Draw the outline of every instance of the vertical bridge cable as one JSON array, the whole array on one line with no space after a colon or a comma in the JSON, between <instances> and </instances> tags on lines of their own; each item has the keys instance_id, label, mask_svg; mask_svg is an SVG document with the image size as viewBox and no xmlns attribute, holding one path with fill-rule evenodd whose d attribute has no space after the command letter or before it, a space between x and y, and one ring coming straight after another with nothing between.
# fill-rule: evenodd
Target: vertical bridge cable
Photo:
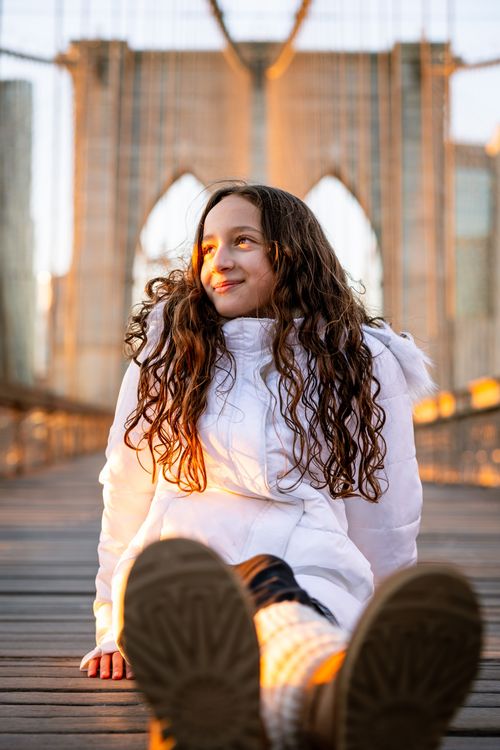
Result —
<instances>
[{"instance_id":1,"label":"vertical bridge cable","mask_svg":"<svg viewBox=\"0 0 500 750\"><path fill-rule=\"evenodd\" d=\"M403 158L402 145L402 55L401 46L396 37L396 12L394 0L391 0L392 34L393 49L390 58L391 67L390 72L390 122L391 140L389 145L390 151L390 158L389 167L391 174L390 193L390 204L393 209L391 217L391 226L390 265L392 281L391 288L391 298L392 316L396 328L406 327L406 321L403 292L404 270L402 219L401 215L403 206L402 195L403 184L402 177Z\"/></svg>"},{"instance_id":2,"label":"vertical bridge cable","mask_svg":"<svg viewBox=\"0 0 500 750\"><path fill-rule=\"evenodd\" d=\"M440 317L438 307L436 241L436 220L435 205L436 195L435 184L434 133L435 129L434 118L434 108L433 81L431 76L432 54L432 49L426 35L427 19L424 15L420 45L420 68L421 72L420 83L420 113L422 134L421 139L421 152L420 171L422 214L423 251L425 259L427 281L426 282L427 329L433 342L438 334Z\"/></svg>"},{"instance_id":3,"label":"vertical bridge cable","mask_svg":"<svg viewBox=\"0 0 500 750\"><path fill-rule=\"evenodd\" d=\"M54 94L53 98L52 115L52 174L50 191L51 203L51 216L49 260L51 275L54 267L54 251L58 246L60 228L58 224L58 217L60 209L61 191L61 130L60 126L61 100L61 79L62 71L55 65L52 71L53 75ZM57 53L62 52L64 12L64 0L56 0L54 24L54 47Z\"/></svg>"},{"instance_id":4,"label":"vertical bridge cable","mask_svg":"<svg viewBox=\"0 0 500 750\"><path fill-rule=\"evenodd\" d=\"M444 248L445 252L444 276L445 280L445 329L438 332L444 334L444 339L447 343L447 349L444 360L447 371L443 374L449 385L455 384L455 361L454 324L456 313L456 259L455 240L456 236L455 215L455 148L451 138L450 81L450 76L446 75L443 80L444 92L444 100L446 104L444 128L444 168L445 190L444 194L445 208ZM447 41L445 45L445 69L450 70L452 61L451 56L452 33L454 22L454 0L447 0Z\"/></svg>"},{"instance_id":5,"label":"vertical bridge cable","mask_svg":"<svg viewBox=\"0 0 500 750\"><path fill-rule=\"evenodd\" d=\"M3 0L0 0L0 81L1 79L1 68L2 56L1 51L3 39L2 40L3 32Z\"/></svg>"},{"instance_id":6,"label":"vertical bridge cable","mask_svg":"<svg viewBox=\"0 0 500 750\"><path fill-rule=\"evenodd\" d=\"M345 40L340 32L339 38L338 81L339 117L338 129L340 145L339 152L339 179L344 185L349 186L352 184L349 178L348 149L349 114L348 105L348 54L346 48ZM339 29L346 29L345 9L343 0L341 0L339 7L339 14L338 21Z\"/></svg>"},{"instance_id":7,"label":"vertical bridge cable","mask_svg":"<svg viewBox=\"0 0 500 750\"><path fill-rule=\"evenodd\" d=\"M7 352L5 330L6 332L6 313L4 306L3 291L0 285L0 369L0 379L3 378L6 365ZM2 56L1 52L2 46L3 18L3 0L0 0L0 86L2 78L1 76ZM0 255L0 279L4 274L2 258Z\"/></svg>"},{"instance_id":8,"label":"vertical bridge cable","mask_svg":"<svg viewBox=\"0 0 500 750\"><path fill-rule=\"evenodd\" d=\"M364 20L362 4L358 1L358 16L359 32L358 47L359 51L356 57L356 77L357 81L356 104L356 128L358 135L356 180L357 184L357 193L356 197L367 217L371 220L370 155L370 144L369 140L370 130L370 89L369 70L370 60L369 51L365 49Z\"/></svg>"},{"instance_id":9,"label":"vertical bridge cable","mask_svg":"<svg viewBox=\"0 0 500 750\"><path fill-rule=\"evenodd\" d=\"M74 184L76 189L74 197L74 221L73 252L64 287L64 303L65 313L63 339L63 349L65 372L65 391L74 398L77 394L78 384L77 361L77 334L79 323L79 302L81 298L81 270L80 265L84 245L87 239L84 233L84 228L87 223L84 219L87 210L89 145L88 141L89 119L89 68L90 48L84 42L79 48L80 56L75 71L73 83L74 108L76 112L75 123L80 125L79 132L75 131ZM87 26L87 40L90 36L91 15L90 0L86 0L82 6L81 23L85 22ZM81 33L80 39L86 36Z\"/></svg>"},{"instance_id":10,"label":"vertical bridge cable","mask_svg":"<svg viewBox=\"0 0 500 750\"><path fill-rule=\"evenodd\" d=\"M451 50L454 10L452 0L446 0L446 12L447 40L444 46L444 66L446 73L443 78L443 96L445 104L444 119L444 177L445 183L444 190L445 212L444 245L444 277L446 281L444 293L445 297L444 310L438 310L444 318L443 324L447 327L438 332L445 335L446 349L442 356L442 361L445 369L441 374L441 378L450 385L455 382L454 341L454 322L456 311L455 220L455 147L451 139L450 75L453 71L453 63ZM441 342L444 337L440 336Z\"/></svg>"}]
</instances>

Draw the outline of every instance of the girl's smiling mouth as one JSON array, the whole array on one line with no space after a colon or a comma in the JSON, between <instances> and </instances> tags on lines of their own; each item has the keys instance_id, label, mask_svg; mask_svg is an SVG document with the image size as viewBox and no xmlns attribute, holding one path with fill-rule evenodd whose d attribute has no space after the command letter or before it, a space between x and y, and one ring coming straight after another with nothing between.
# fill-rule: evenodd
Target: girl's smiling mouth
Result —
<instances>
[{"instance_id":1,"label":"girl's smiling mouth","mask_svg":"<svg viewBox=\"0 0 500 750\"><path fill-rule=\"evenodd\" d=\"M242 279L233 281L228 280L224 281L218 283L213 286L214 291L218 293L222 293L231 289L243 283Z\"/></svg>"}]
</instances>

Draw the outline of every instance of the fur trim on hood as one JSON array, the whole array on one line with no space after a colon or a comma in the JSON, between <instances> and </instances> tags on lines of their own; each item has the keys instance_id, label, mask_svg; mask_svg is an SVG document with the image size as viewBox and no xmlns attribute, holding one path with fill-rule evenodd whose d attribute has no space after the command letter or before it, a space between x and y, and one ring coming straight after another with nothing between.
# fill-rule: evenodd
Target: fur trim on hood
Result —
<instances>
[{"instance_id":1,"label":"fur trim on hood","mask_svg":"<svg viewBox=\"0 0 500 750\"><path fill-rule=\"evenodd\" d=\"M363 326L364 332L375 338L387 347L397 359L405 376L411 398L413 402L435 393L438 389L431 377L427 368L432 367L433 363L430 359L421 349L417 347L411 334L403 332L398 336L388 324L384 323L382 327L375 327Z\"/></svg>"}]
</instances>

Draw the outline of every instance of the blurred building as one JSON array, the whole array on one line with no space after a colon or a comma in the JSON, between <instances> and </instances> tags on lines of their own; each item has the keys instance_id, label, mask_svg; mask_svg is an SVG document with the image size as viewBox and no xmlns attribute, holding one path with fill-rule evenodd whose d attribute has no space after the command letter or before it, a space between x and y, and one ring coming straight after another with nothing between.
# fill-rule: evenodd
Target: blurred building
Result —
<instances>
[{"instance_id":1,"label":"blurred building","mask_svg":"<svg viewBox=\"0 0 500 750\"><path fill-rule=\"evenodd\" d=\"M469 381L492 374L500 373L500 304L499 300L500 280L500 148L494 144L489 147L456 144L454 148L455 174L455 209L454 213L456 277L455 325L453 346L454 356L454 387L459 389L465 387Z\"/></svg>"},{"instance_id":2,"label":"blurred building","mask_svg":"<svg viewBox=\"0 0 500 750\"><path fill-rule=\"evenodd\" d=\"M35 283L33 265L33 225L31 213L32 141L32 86L29 82L17 80L0 80L0 339L0 380L13 383L33 384L34 378L34 341Z\"/></svg>"}]
</instances>

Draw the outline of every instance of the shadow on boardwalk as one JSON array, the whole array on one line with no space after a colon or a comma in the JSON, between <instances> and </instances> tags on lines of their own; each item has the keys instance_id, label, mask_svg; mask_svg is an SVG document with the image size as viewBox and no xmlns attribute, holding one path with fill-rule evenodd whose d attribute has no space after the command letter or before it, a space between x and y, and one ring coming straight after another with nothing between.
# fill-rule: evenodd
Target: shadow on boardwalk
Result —
<instances>
[{"instance_id":1,"label":"shadow on boardwalk","mask_svg":"<svg viewBox=\"0 0 500 750\"><path fill-rule=\"evenodd\" d=\"M0 480L0 505L2 522L0 562L0 750L119 748L123 750L144 750L147 745L147 712L132 682L89 680L77 670L80 658L93 644L93 624L91 611L101 508L100 489L96 479L102 456L90 456L18 480ZM480 595L487 621L487 635L480 676L443 745L444 750L492 750L500 748L500 490L427 486L423 526L419 544L421 560L446 560L457 564L471 578Z\"/></svg>"}]
</instances>

